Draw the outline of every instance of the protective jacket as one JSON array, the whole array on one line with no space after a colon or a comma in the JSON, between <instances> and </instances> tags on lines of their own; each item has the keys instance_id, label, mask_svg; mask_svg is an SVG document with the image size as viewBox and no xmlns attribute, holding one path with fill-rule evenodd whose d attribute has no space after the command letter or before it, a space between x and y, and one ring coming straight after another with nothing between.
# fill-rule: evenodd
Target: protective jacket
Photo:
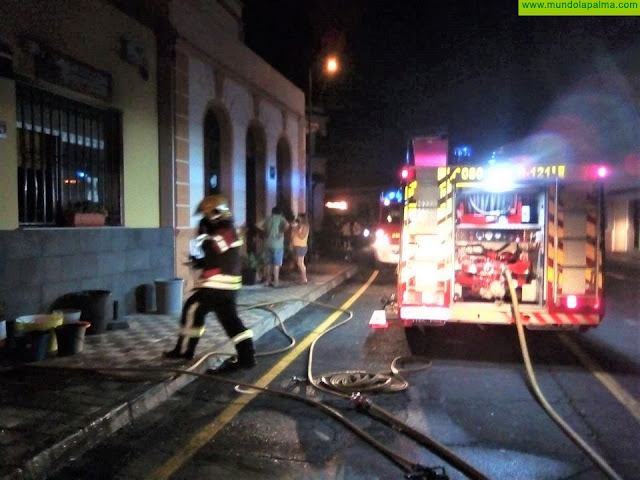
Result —
<instances>
[{"instance_id":1,"label":"protective jacket","mask_svg":"<svg viewBox=\"0 0 640 480\"><path fill-rule=\"evenodd\" d=\"M201 269L201 274L195 284L195 288L210 288L224 290L237 290L241 288L241 266L240 247L244 244L239 238L231 220L224 220L214 222L204 217L200 222L196 244L202 252L202 256L198 258L192 258L195 268Z\"/></svg>"}]
</instances>

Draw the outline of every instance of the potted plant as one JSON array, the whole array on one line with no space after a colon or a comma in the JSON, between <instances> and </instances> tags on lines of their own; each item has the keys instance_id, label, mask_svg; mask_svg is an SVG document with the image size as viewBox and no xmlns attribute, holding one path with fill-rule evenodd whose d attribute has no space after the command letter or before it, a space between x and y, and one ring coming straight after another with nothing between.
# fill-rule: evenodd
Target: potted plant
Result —
<instances>
[{"instance_id":1,"label":"potted plant","mask_svg":"<svg viewBox=\"0 0 640 480\"><path fill-rule=\"evenodd\" d=\"M242 258L242 283L245 285L254 285L257 281L257 274L262 265L260 257L255 253L251 252L247 252Z\"/></svg>"},{"instance_id":2,"label":"potted plant","mask_svg":"<svg viewBox=\"0 0 640 480\"><path fill-rule=\"evenodd\" d=\"M92 201L87 200L74 203L65 210L65 215L66 223L70 226L104 226L106 221L107 211L100 203Z\"/></svg>"}]
</instances>

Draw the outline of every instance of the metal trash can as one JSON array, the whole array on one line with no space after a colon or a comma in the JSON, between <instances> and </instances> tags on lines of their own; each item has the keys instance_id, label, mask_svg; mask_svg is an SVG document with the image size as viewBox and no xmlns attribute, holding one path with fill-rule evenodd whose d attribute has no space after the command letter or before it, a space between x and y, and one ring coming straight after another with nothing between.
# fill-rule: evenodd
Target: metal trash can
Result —
<instances>
[{"instance_id":1,"label":"metal trash can","mask_svg":"<svg viewBox=\"0 0 640 480\"><path fill-rule=\"evenodd\" d=\"M181 278L174 278L170 279L159 279L155 280L156 294L156 314L176 315L180 315L182 308L183 290L184 280Z\"/></svg>"}]
</instances>

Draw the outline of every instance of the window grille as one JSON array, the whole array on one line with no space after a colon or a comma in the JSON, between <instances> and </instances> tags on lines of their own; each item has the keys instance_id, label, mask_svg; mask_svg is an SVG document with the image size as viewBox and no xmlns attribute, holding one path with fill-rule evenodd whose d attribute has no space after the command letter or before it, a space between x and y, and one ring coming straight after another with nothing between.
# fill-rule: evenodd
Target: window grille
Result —
<instances>
[{"instance_id":1,"label":"window grille","mask_svg":"<svg viewBox=\"0 0 640 480\"><path fill-rule=\"evenodd\" d=\"M64 224L64 210L78 202L91 201L99 204L108 211L107 224L112 225L121 225L122 171L122 133L121 114L113 109L98 109L18 82L16 86L17 106L18 152L18 197L19 221L20 225L59 226Z\"/></svg>"}]
</instances>

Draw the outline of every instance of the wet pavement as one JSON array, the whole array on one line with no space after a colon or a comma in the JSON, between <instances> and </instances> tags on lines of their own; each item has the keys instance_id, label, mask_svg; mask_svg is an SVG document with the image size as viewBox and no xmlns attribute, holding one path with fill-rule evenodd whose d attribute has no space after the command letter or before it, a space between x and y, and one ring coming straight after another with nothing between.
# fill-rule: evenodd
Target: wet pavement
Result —
<instances>
[{"instance_id":1,"label":"wet pavement","mask_svg":"<svg viewBox=\"0 0 640 480\"><path fill-rule=\"evenodd\" d=\"M110 371L99 370L106 368L188 368L200 374L216 365L235 350L215 318L207 318L205 333L198 346L195 360L188 362L163 360L162 352L171 349L175 343L179 320L177 315L136 314L124 317L117 324L127 327L85 337L82 353L17 365L3 359L0 378L0 473L0 479L42 479L71 460L81 455L105 438L168 399L175 392L193 381L194 376L157 373ZM241 318L257 339L292 316L311 302L339 285L357 272L356 265L345 262L318 262L308 267L309 284L300 284L295 276L283 276L280 288L273 288L261 285L244 286L239 294L238 301ZM223 354L209 356L202 361L202 356L209 351Z\"/></svg>"}]
</instances>

